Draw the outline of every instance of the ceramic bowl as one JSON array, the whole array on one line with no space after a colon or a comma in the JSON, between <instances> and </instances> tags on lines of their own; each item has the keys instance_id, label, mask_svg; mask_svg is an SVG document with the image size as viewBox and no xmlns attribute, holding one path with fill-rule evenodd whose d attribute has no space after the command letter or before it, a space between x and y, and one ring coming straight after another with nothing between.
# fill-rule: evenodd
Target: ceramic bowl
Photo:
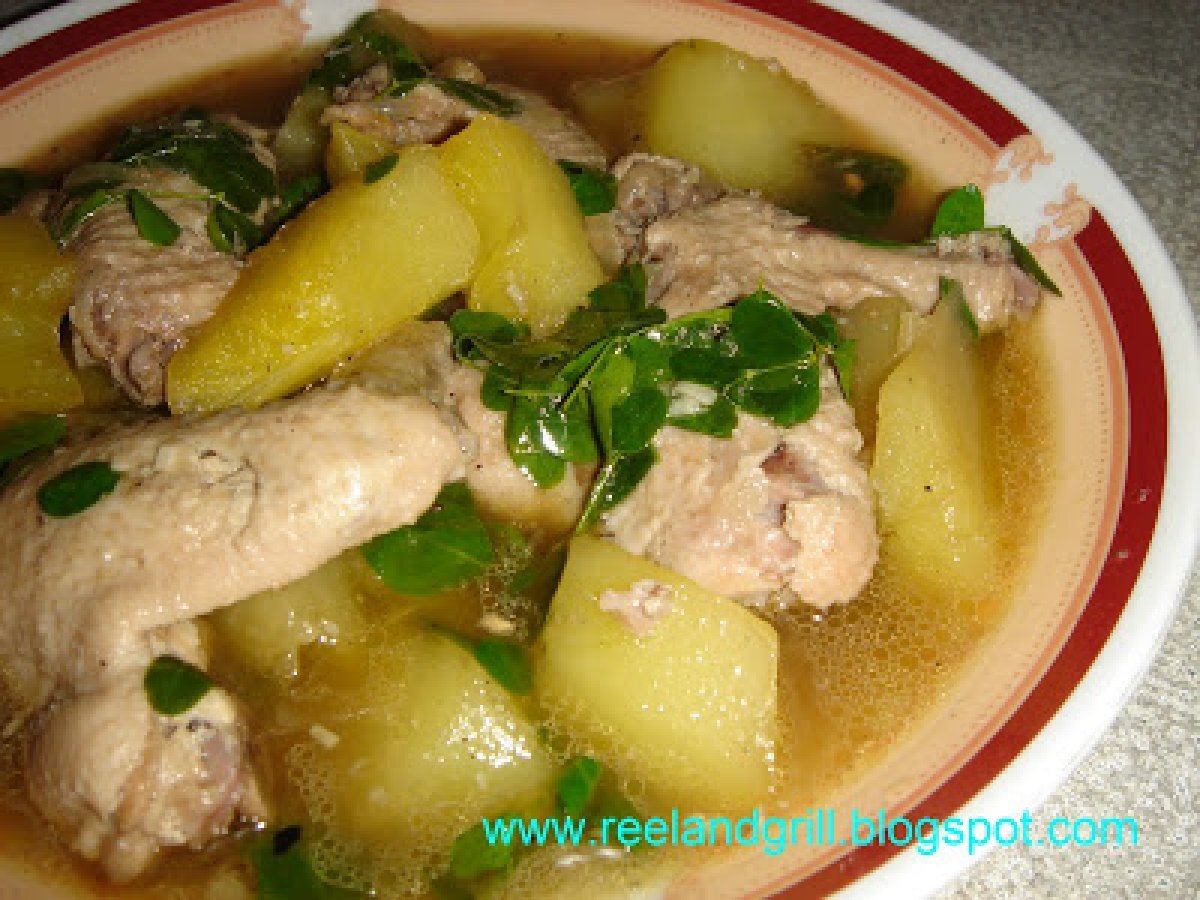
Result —
<instances>
[{"instance_id":1,"label":"ceramic bowl","mask_svg":"<svg viewBox=\"0 0 1200 900\"><path fill-rule=\"evenodd\" d=\"M1034 808L1060 782L1111 721L1156 650L1186 577L1197 534L1198 467L1195 404L1199 380L1193 319L1175 273L1145 217L1109 169L1071 128L1020 85L965 47L900 13L868 0L749 0L740 6L713 0L606 0L602 4L550 0L387 0L408 17L425 25L546 26L660 43L686 37L716 38L753 54L777 58L830 104L873 126L880 137L944 186L972 182L985 187L990 219L1010 225L1033 248L1063 294L1044 303L1041 324L1053 346L1059 449L1044 526L1011 611L973 657L948 694L883 759L834 800L836 810L879 810L910 817L1007 817ZM53 9L0 33L0 165L15 164L52 144L81 120L135 100L151 88L213 72L253 56L330 38L366 4L331 0L167 0L123 6L109 0L88 0ZM680 898L754 896L787 889L787 896L917 896L948 882L979 855L946 846L933 855L887 843L859 848L802 845L774 857L754 848L721 855L650 891ZM11 870L0 883L0 896L32 896L32 882L8 861Z\"/></svg>"}]
</instances>

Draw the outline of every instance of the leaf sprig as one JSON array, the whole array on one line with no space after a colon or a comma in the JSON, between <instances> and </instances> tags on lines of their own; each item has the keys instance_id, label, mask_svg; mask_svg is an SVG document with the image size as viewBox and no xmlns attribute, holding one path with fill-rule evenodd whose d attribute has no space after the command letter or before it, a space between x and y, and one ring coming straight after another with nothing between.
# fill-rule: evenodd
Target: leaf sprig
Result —
<instances>
[{"instance_id":1,"label":"leaf sprig","mask_svg":"<svg viewBox=\"0 0 1200 900\"><path fill-rule=\"evenodd\" d=\"M1061 291L1056 284L1042 268L1032 253L1007 226L986 226L983 194L975 184L967 184L947 194L938 207L931 230L931 240L944 236L954 236L983 231L997 232L1007 241L1013 261L1019 269L1029 276L1043 289L1060 297Z\"/></svg>"},{"instance_id":2,"label":"leaf sprig","mask_svg":"<svg viewBox=\"0 0 1200 900\"><path fill-rule=\"evenodd\" d=\"M401 527L374 538L360 549L370 566L390 588L401 593L420 596L431 595L459 585L482 573L492 561L494 553L488 529L479 516L465 482L453 482L442 488L430 509L411 525Z\"/></svg>"},{"instance_id":3,"label":"leaf sprig","mask_svg":"<svg viewBox=\"0 0 1200 900\"><path fill-rule=\"evenodd\" d=\"M848 233L841 236L864 245L897 249L929 249L940 236L954 237L975 232L992 232L1000 234L1008 243L1013 263L1045 290L1060 297L1062 292L1040 265L1030 250L1019 240L1008 226L986 226L983 194L975 184L967 184L948 193L937 207L929 239L914 243L876 238L862 234Z\"/></svg>"},{"instance_id":4,"label":"leaf sprig","mask_svg":"<svg viewBox=\"0 0 1200 900\"><path fill-rule=\"evenodd\" d=\"M738 408L786 427L809 419L820 403L820 366L827 360L834 365L844 386L849 383L854 343L841 340L831 315L797 315L762 288L729 306L667 321L663 310L646 306L644 270L636 265L623 267L614 280L597 288L552 337L534 341L523 326L495 313L460 311L449 319L457 356L485 371L480 397L487 407L506 414L505 436L509 455L523 473L541 487L552 487L565 476L567 463L599 462L599 470L577 529L583 531L627 496L657 461L652 439L667 424L719 437L730 436ZM708 389L686 409L674 409L670 397L681 383Z\"/></svg>"},{"instance_id":5,"label":"leaf sprig","mask_svg":"<svg viewBox=\"0 0 1200 900\"><path fill-rule=\"evenodd\" d=\"M158 246L170 246L180 237L180 226L152 200L166 198L187 199L207 202L210 207L205 229L216 250L240 255L265 240L265 232L251 217L265 202L277 198L276 175L254 155L249 137L227 123L214 120L201 110L190 110L173 119L151 124L130 126L120 135L105 162L85 167L63 184L65 201L49 220L50 233L61 245L67 242L90 217L111 204L125 202L141 237ZM131 187L132 170L141 167L161 167L187 174L202 190L194 194ZM306 184L303 195L289 198L293 207L312 197ZM271 225L277 225L281 217L274 215Z\"/></svg>"},{"instance_id":6,"label":"leaf sprig","mask_svg":"<svg viewBox=\"0 0 1200 900\"><path fill-rule=\"evenodd\" d=\"M325 53L320 64L309 74L309 84L329 90L346 86L372 66L383 62L389 68L391 79L382 95L402 96L421 83L429 82L478 109L507 117L517 114L522 108L518 101L493 89L464 80L437 75L404 40L405 24L401 18L386 12L371 12L359 17Z\"/></svg>"}]
</instances>

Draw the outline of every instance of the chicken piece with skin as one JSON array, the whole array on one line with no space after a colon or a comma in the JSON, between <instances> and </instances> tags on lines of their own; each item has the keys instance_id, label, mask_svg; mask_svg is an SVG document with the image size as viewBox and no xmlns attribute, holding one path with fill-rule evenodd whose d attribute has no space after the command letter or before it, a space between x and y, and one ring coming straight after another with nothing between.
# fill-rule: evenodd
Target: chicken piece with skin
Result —
<instances>
[{"instance_id":1,"label":"chicken piece with skin","mask_svg":"<svg viewBox=\"0 0 1200 900\"><path fill-rule=\"evenodd\" d=\"M649 298L673 317L721 306L762 286L798 312L815 315L829 308L850 309L868 297L895 296L904 299L917 313L928 314L937 302L941 278L958 280L981 331L1003 328L1014 314L1030 310L1041 296L1037 284L1014 264L1005 237L989 232L941 238L931 247L876 247L809 227L804 220L753 196L728 196L657 219L644 231L642 260L650 270Z\"/></svg>"},{"instance_id":2,"label":"chicken piece with skin","mask_svg":"<svg viewBox=\"0 0 1200 900\"><path fill-rule=\"evenodd\" d=\"M101 363L127 395L144 407L165 403L165 368L171 356L185 343L187 331L209 319L234 283L242 264L237 256L217 249L207 231L210 203L207 191L186 175L165 168L131 167L126 186L142 191L180 227L179 237L168 246L159 246L142 237L124 203L110 203L89 216L65 245L76 258L76 276L69 318L80 362ZM258 160L273 170L275 162L265 147L266 133L233 119L224 121L247 135ZM265 210L254 213L260 221Z\"/></svg>"},{"instance_id":3,"label":"chicken piece with skin","mask_svg":"<svg viewBox=\"0 0 1200 900\"><path fill-rule=\"evenodd\" d=\"M757 417L741 414L731 439L722 439L667 426L654 438L659 460L623 503L604 515L601 530L621 547L688 576L706 588L749 605L790 604L797 598L819 608L851 601L868 581L877 559L878 542L867 471L857 455L863 443L833 375L825 373L819 409L809 421L784 429Z\"/></svg>"},{"instance_id":4,"label":"chicken piece with skin","mask_svg":"<svg viewBox=\"0 0 1200 900\"><path fill-rule=\"evenodd\" d=\"M163 846L197 845L227 829L236 815L258 815L257 794L246 760L244 731L235 704L218 690L182 716L162 716L150 710L139 684L153 658L166 653L204 665L192 620L250 595L298 580L347 548L414 521L429 507L444 483L463 477L467 456L458 431L428 400L387 396L353 386L311 393L249 412L234 410L203 419L162 420L116 429L60 451L0 493L0 653L7 690L35 723L26 768L33 799L70 844L121 880L137 875ZM103 460L122 475L114 491L75 517L50 518L40 510L36 496L41 484L75 464Z\"/></svg>"},{"instance_id":5,"label":"chicken piece with skin","mask_svg":"<svg viewBox=\"0 0 1200 900\"><path fill-rule=\"evenodd\" d=\"M433 80L422 81L399 96L386 94L391 82L390 70L386 64L378 63L347 86L335 91L334 102L322 114L323 124L344 123L357 130L401 146L416 143L439 143L465 128L479 113L479 109ZM552 160L567 160L600 169L607 167L607 157L602 147L577 122L538 93L506 84L487 85L481 70L468 59L451 58L438 65L434 70L438 76L490 89L515 102L518 109L507 119L528 133Z\"/></svg>"},{"instance_id":6,"label":"chicken piece with skin","mask_svg":"<svg viewBox=\"0 0 1200 900\"><path fill-rule=\"evenodd\" d=\"M333 375L333 383L357 383L374 390L398 393L418 393L432 400L459 423L472 450L465 477L476 503L488 513L508 520L537 521L554 530L568 530L581 514L588 471L577 465L571 465L565 478L552 488L539 488L516 467L507 451L504 414L485 407L481 398L482 372L454 360L450 331L443 322L412 322L397 331L390 339L343 364Z\"/></svg>"}]
</instances>

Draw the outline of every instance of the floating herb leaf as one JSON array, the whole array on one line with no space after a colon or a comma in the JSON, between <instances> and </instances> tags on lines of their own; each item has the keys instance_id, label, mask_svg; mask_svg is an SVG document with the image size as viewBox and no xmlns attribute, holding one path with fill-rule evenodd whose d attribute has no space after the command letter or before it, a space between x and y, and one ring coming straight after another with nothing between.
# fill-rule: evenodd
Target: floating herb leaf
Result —
<instances>
[{"instance_id":1,"label":"floating herb leaf","mask_svg":"<svg viewBox=\"0 0 1200 900\"><path fill-rule=\"evenodd\" d=\"M121 477L106 461L92 461L82 463L67 469L42 485L37 494L39 506L46 515L56 518L70 517L85 511L115 489Z\"/></svg>"},{"instance_id":2,"label":"floating herb leaf","mask_svg":"<svg viewBox=\"0 0 1200 900\"><path fill-rule=\"evenodd\" d=\"M736 405L786 426L802 421L813 413L820 401L820 365L831 360L845 381L852 361L853 347L839 338L832 316L800 317L764 290L742 299L733 307L706 311L666 322L663 310L645 306L645 272L632 265L589 294L588 305L574 311L555 335L532 341L526 329L495 314L460 311L449 320L458 357L486 369L480 396L486 407L506 413L505 439L514 464L537 484L548 488L565 477L567 463L600 459L601 465L579 527L585 529L629 494L654 463L653 436L672 419L666 388L675 383L695 383L713 388L714 396L703 406L673 419L684 428L727 437L736 423Z\"/></svg>"},{"instance_id":3,"label":"floating herb leaf","mask_svg":"<svg viewBox=\"0 0 1200 900\"><path fill-rule=\"evenodd\" d=\"M0 214L7 214L31 191L45 184L45 180L39 177L15 168L6 168L0 167Z\"/></svg>"},{"instance_id":4,"label":"floating herb leaf","mask_svg":"<svg viewBox=\"0 0 1200 900\"><path fill-rule=\"evenodd\" d=\"M557 783L557 795L560 806L565 815L575 818L580 818L586 813L596 794L603 771L601 764L590 756L577 756L568 763Z\"/></svg>"},{"instance_id":5,"label":"floating herb leaf","mask_svg":"<svg viewBox=\"0 0 1200 900\"><path fill-rule=\"evenodd\" d=\"M732 401L723 394L715 393L710 401L694 412L671 414L668 418L667 423L679 428L724 439L730 438L737 423L737 411Z\"/></svg>"},{"instance_id":6,"label":"floating herb leaf","mask_svg":"<svg viewBox=\"0 0 1200 900\"><path fill-rule=\"evenodd\" d=\"M559 160L558 164L567 176L579 207L584 216L588 216L606 213L614 209L617 197L617 180L612 173L566 160Z\"/></svg>"},{"instance_id":7,"label":"floating herb leaf","mask_svg":"<svg viewBox=\"0 0 1200 900\"><path fill-rule=\"evenodd\" d=\"M275 196L277 189L274 173L255 155L250 138L230 125L193 110L175 118L151 124L129 126L121 135L107 157L109 161L135 166L155 166L171 169L188 175L198 184L243 213L253 214L263 201Z\"/></svg>"},{"instance_id":8,"label":"floating herb leaf","mask_svg":"<svg viewBox=\"0 0 1200 900\"><path fill-rule=\"evenodd\" d=\"M180 226L168 215L142 192L136 189L130 189L127 193L127 200L130 212L140 236L156 246L164 247L174 244L181 234Z\"/></svg>"},{"instance_id":9,"label":"floating herb leaf","mask_svg":"<svg viewBox=\"0 0 1200 900\"><path fill-rule=\"evenodd\" d=\"M464 482L454 482L443 487L432 507L413 524L399 528L375 538L362 547L362 553L369 564L390 588L404 594L417 595L434 594L466 582L484 571L494 556L487 528L477 514L470 492Z\"/></svg>"},{"instance_id":10,"label":"floating herb leaf","mask_svg":"<svg viewBox=\"0 0 1200 900\"><path fill-rule=\"evenodd\" d=\"M386 63L395 77L413 68L420 74L427 70L419 58L407 45L404 39L405 24L402 18L388 11L364 13L326 50L320 63L308 76L308 84L328 89L349 85L356 77L378 63Z\"/></svg>"},{"instance_id":11,"label":"floating herb leaf","mask_svg":"<svg viewBox=\"0 0 1200 900\"><path fill-rule=\"evenodd\" d=\"M952 305L959 320L972 338L978 340L980 336L980 329L973 313L965 298L963 287L959 280L943 277L939 279L939 302Z\"/></svg>"},{"instance_id":12,"label":"floating herb leaf","mask_svg":"<svg viewBox=\"0 0 1200 900\"><path fill-rule=\"evenodd\" d=\"M151 707L160 714L166 716L177 716L193 708L212 687L212 682L204 672L191 664L174 656L163 655L154 659L146 670L143 681L144 688Z\"/></svg>"},{"instance_id":13,"label":"floating herb leaf","mask_svg":"<svg viewBox=\"0 0 1200 900\"><path fill-rule=\"evenodd\" d=\"M53 216L48 225L51 235L60 245L65 244L90 217L103 208L122 199L124 194L106 187L97 187L89 193L66 205Z\"/></svg>"},{"instance_id":14,"label":"floating herb leaf","mask_svg":"<svg viewBox=\"0 0 1200 900\"><path fill-rule=\"evenodd\" d=\"M474 644L472 651L476 659L491 676L503 687L512 694L520 696L528 695L532 689L532 671L527 651L518 643L498 638L485 638Z\"/></svg>"},{"instance_id":15,"label":"floating herb leaf","mask_svg":"<svg viewBox=\"0 0 1200 900\"><path fill-rule=\"evenodd\" d=\"M263 233L250 218L223 203L215 202L206 221L206 231L214 247L223 252L238 255L244 254L261 242Z\"/></svg>"},{"instance_id":16,"label":"floating herb leaf","mask_svg":"<svg viewBox=\"0 0 1200 900\"><path fill-rule=\"evenodd\" d=\"M445 92L462 100L479 110L504 117L511 117L521 112L522 106L519 101L494 89L465 80L439 77L434 76L431 80Z\"/></svg>"},{"instance_id":17,"label":"floating herb leaf","mask_svg":"<svg viewBox=\"0 0 1200 900\"><path fill-rule=\"evenodd\" d=\"M937 209L931 231L931 237L936 238L944 235L955 236L982 230L985 226L985 214L983 194L975 184L967 184L949 193L942 201Z\"/></svg>"},{"instance_id":18,"label":"floating herb leaf","mask_svg":"<svg viewBox=\"0 0 1200 900\"><path fill-rule=\"evenodd\" d=\"M632 492L645 476L657 460L657 454L652 446L638 453L628 456L617 456L603 466L595 479L576 529L578 533L583 533L596 523L602 514L614 508Z\"/></svg>"},{"instance_id":19,"label":"floating herb leaf","mask_svg":"<svg viewBox=\"0 0 1200 900\"><path fill-rule=\"evenodd\" d=\"M267 217L266 228L272 232L296 215L312 201L328 190L328 184L321 174L311 174L299 178L292 182L281 192L278 205L271 210Z\"/></svg>"},{"instance_id":20,"label":"floating herb leaf","mask_svg":"<svg viewBox=\"0 0 1200 900\"><path fill-rule=\"evenodd\" d=\"M398 154L392 153L386 155L381 158L366 165L363 171L363 179L365 184L372 184L380 180L393 170L399 159Z\"/></svg>"},{"instance_id":21,"label":"floating herb leaf","mask_svg":"<svg viewBox=\"0 0 1200 900\"><path fill-rule=\"evenodd\" d=\"M257 889L256 896L261 900L348 900L366 896L361 893L328 885L316 874L302 841L303 833L299 826L288 826L270 835L260 835L253 838L248 849L248 859L256 877Z\"/></svg>"},{"instance_id":22,"label":"floating herb leaf","mask_svg":"<svg viewBox=\"0 0 1200 900\"><path fill-rule=\"evenodd\" d=\"M36 450L56 446L66 434L65 420L61 416L51 415L44 415L23 418L0 429L0 467Z\"/></svg>"},{"instance_id":23,"label":"floating herb leaf","mask_svg":"<svg viewBox=\"0 0 1200 900\"><path fill-rule=\"evenodd\" d=\"M1061 291L1056 284L1042 268L1032 253L1013 233L1007 226L1002 226L999 230L1009 243L1010 251L1017 266L1028 275L1042 288L1057 296L1061 296Z\"/></svg>"},{"instance_id":24,"label":"floating herb leaf","mask_svg":"<svg viewBox=\"0 0 1200 900\"><path fill-rule=\"evenodd\" d=\"M449 870L451 875L457 879L468 881L489 873L505 871L510 868L514 860L515 848L512 844L499 840L490 840L482 821L458 835L451 848ZM509 813L500 818L513 819L517 818Z\"/></svg>"}]
</instances>

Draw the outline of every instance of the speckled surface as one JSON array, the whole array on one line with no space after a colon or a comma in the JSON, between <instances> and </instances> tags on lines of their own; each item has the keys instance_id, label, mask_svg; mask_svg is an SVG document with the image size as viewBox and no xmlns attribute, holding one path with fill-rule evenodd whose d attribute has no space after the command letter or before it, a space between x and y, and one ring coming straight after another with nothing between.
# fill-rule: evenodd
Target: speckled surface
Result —
<instances>
[{"instance_id":1,"label":"speckled surface","mask_svg":"<svg viewBox=\"0 0 1200 900\"><path fill-rule=\"evenodd\" d=\"M1057 109L1105 158L1149 214L1181 274L1196 311L1200 305L1200 0L991 0L973 4L958 0L889 0L894 5L951 34L1006 69ZM1196 660L1200 647L1200 575L1194 570L1185 601L1148 676L1100 744L1033 818L1042 827L1055 816L1134 816L1139 822L1139 846L1120 848L1001 848L986 858L937 900L989 897L1069 898L1080 897L1200 898L1200 694ZM0 0L0 21L24 7L51 5L44 0Z\"/></svg>"},{"instance_id":2,"label":"speckled surface","mask_svg":"<svg viewBox=\"0 0 1200 900\"><path fill-rule=\"evenodd\" d=\"M1008 0L968 3L957 0L888 0L894 5L950 34L1000 65L1051 104L1100 152L1146 210L1181 274L1195 311L1200 311L1200 72L1200 3L1195 0ZM1184 603L1148 676L1099 745L1033 818L1042 827L1055 816L1134 816L1139 824L1139 846L1122 848L1001 848L987 857L937 900L964 900L983 897L1062 898L1085 897L1200 898L1200 679L1197 672L1200 647L1200 574L1194 570Z\"/></svg>"}]
</instances>

